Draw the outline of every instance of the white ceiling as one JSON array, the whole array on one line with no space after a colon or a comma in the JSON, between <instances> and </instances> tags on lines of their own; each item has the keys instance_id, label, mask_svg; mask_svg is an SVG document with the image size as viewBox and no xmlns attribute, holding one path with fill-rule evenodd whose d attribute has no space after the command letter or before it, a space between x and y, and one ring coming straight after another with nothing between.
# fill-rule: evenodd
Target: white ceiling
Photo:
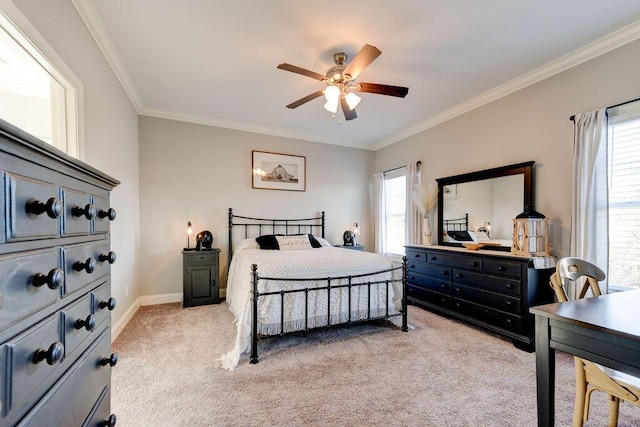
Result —
<instances>
[{"instance_id":1,"label":"white ceiling","mask_svg":"<svg viewBox=\"0 0 640 427\"><path fill-rule=\"evenodd\" d=\"M640 37L640 0L401 0L395 1L353 0L338 4L293 0L72 0L113 68L139 113L243 130L361 148L378 149ZM410 87L406 99L364 93L355 120L340 123L323 108L323 97L290 111L284 106L323 87L323 82L275 68L284 62L324 74L333 64L333 53L344 51L352 58L366 42L377 47L383 52L357 79L362 81Z\"/></svg>"}]
</instances>

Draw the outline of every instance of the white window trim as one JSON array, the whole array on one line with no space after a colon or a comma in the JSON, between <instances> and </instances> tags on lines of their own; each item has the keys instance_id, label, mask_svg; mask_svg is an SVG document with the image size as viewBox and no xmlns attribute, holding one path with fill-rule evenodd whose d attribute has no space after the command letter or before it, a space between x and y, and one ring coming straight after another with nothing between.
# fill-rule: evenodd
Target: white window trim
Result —
<instances>
[{"instance_id":1,"label":"white window trim","mask_svg":"<svg viewBox=\"0 0 640 427\"><path fill-rule=\"evenodd\" d=\"M84 134L84 108L83 85L81 81L45 39L16 6L11 0L0 0L0 20L8 20L10 33L49 74L65 88L66 129L57 129L58 133L66 132L67 148L62 150L81 160L85 159ZM18 31L13 33L11 27Z\"/></svg>"}]
</instances>

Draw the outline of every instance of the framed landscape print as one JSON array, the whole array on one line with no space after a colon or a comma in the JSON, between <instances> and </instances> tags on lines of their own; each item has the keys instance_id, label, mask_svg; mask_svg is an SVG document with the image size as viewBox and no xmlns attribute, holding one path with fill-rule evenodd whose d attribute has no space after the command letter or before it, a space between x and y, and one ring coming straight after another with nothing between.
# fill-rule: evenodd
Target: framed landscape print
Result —
<instances>
[{"instance_id":1,"label":"framed landscape print","mask_svg":"<svg viewBox=\"0 0 640 427\"><path fill-rule=\"evenodd\" d=\"M256 151L252 151L252 187L258 189L266 189L296 191L306 191L306 157L275 153Z\"/></svg>"}]
</instances>

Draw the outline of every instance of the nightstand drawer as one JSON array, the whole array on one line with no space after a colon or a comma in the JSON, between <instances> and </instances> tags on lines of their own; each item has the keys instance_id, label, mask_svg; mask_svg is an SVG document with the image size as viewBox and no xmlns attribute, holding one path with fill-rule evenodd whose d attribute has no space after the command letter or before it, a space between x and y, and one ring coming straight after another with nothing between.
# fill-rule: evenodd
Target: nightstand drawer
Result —
<instances>
[{"instance_id":1,"label":"nightstand drawer","mask_svg":"<svg viewBox=\"0 0 640 427\"><path fill-rule=\"evenodd\" d=\"M202 264L211 265L215 259L216 253L208 251L195 251L197 252L187 253L185 257L185 260L188 265L195 265Z\"/></svg>"}]
</instances>

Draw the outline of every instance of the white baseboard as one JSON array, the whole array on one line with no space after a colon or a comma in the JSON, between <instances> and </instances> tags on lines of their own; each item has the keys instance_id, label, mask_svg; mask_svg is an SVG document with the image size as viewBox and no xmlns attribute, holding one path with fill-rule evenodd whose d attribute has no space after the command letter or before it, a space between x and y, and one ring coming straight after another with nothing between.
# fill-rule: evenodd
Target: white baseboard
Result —
<instances>
[{"instance_id":1,"label":"white baseboard","mask_svg":"<svg viewBox=\"0 0 640 427\"><path fill-rule=\"evenodd\" d=\"M180 293L175 293L155 295L143 296L140 298L141 302L141 306L153 305L171 303L182 302L183 294L182 292Z\"/></svg>"},{"instance_id":2,"label":"white baseboard","mask_svg":"<svg viewBox=\"0 0 640 427\"><path fill-rule=\"evenodd\" d=\"M111 338L111 342L115 341L115 340L132 318L140 307L140 298L137 298L134 302L125 313L118 321L115 325L112 325Z\"/></svg>"}]
</instances>

